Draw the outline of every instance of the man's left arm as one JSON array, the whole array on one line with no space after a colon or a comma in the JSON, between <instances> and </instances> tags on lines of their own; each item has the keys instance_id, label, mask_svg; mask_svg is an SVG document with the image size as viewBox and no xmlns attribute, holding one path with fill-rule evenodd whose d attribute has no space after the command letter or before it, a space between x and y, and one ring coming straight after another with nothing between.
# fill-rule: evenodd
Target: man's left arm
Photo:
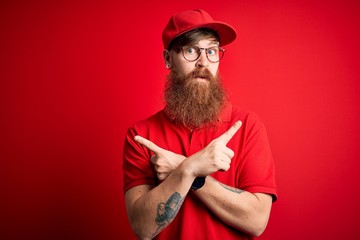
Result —
<instances>
[{"instance_id":1,"label":"man's left arm","mask_svg":"<svg viewBox=\"0 0 360 240\"><path fill-rule=\"evenodd\" d=\"M201 188L195 191L195 193L210 210L225 223L254 236L258 236L262 234L266 227L270 214L272 203L272 195L261 193L252 193L231 187L221 183L213 178L209 176L206 179L205 185Z\"/></svg>"},{"instance_id":2,"label":"man's left arm","mask_svg":"<svg viewBox=\"0 0 360 240\"><path fill-rule=\"evenodd\" d=\"M266 227L270 214L273 199L271 195L262 193L252 193L226 185L207 175L204 186L194 192L203 203L219 218L225 223L254 236L258 236L262 234ZM181 162L186 157L179 158L177 154L172 153L173 157L172 158L169 150L167 158L152 158L152 162L157 170L158 177L163 180L177 167L172 164L170 167L169 162L175 163L169 159L177 159L177 164Z\"/></svg>"},{"instance_id":3,"label":"man's left arm","mask_svg":"<svg viewBox=\"0 0 360 240\"><path fill-rule=\"evenodd\" d=\"M262 234L267 225L270 214L273 199L271 195L262 193L252 193L226 185L207 175L204 186L194 192L203 203L220 219L225 223L231 226L254 236L258 236ZM152 162L157 170L158 175L163 180L177 167L166 163L172 162L168 154L169 159L161 158L152 158ZM177 159L178 163L182 161L185 157ZM178 154L173 154L175 159Z\"/></svg>"}]
</instances>

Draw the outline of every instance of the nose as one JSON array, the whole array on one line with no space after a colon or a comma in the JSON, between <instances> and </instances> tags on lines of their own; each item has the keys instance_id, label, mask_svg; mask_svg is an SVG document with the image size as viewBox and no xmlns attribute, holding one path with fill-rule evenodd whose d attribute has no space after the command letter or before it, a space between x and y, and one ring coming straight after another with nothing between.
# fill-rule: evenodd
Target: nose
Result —
<instances>
[{"instance_id":1,"label":"nose","mask_svg":"<svg viewBox=\"0 0 360 240\"><path fill-rule=\"evenodd\" d=\"M209 60L207 58L206 53L205 51L207 50L203 50L200 52L200 56L196 62L196 67L200 67L198 68L204 67L208 67L209 65Z\"/></svg>"}]
</instances>

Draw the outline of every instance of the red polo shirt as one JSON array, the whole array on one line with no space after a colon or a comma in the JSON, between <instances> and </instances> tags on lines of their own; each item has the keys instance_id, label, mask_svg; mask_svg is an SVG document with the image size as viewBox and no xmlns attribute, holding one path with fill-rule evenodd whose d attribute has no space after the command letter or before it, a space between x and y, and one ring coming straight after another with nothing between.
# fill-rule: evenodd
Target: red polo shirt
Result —
<instances>
[{"instance_id":1,"label":"red polo shirt","mask_svg":"<svg viewBox=\"0 0 360 240\"><path fill-rule=\"evenodd\" d=\"M274 164L267 137L264 125L254 113L243 111L236 107L228 105L224 108L217 125L192 131L179 124L172 123L163 110L129 128L125 139L123 168L124 178L124 192L135 186L142 185L158 185L157 178L150 161L151 151L134 141L134 136L139 135L150 140L160 147L185 156L189 156L199 151L208 145L211 141L224 133L238 120L242 120L242 126L227 145L235 154L231 162L230 169L225 172L215 172L211 176L220 182L233 187L253 193L266 193L272 195L275 202L277 198L275 181ZM252 239L251 237L225 224L210 212L199 199L189 192L178 214L172 223L158 235L156 239L175 239Z\"/></svg>"}]
</instances>

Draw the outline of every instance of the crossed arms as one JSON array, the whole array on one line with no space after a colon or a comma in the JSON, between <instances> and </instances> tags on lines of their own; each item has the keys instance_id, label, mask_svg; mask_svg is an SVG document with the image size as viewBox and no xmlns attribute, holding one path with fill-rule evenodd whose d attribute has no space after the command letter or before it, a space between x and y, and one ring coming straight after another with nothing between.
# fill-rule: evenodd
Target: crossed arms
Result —
<instances>
[{"instance_id":1,"label":"crossed arms","mask_svg":"<svg viewBox=\"0 0 360 240\"><path fill-rule=\"evenodd\" d=\"M183 156L161 148L150 141L139 136L135 136L135 140L153 152L154 154L151 159L157 173L159 179L164 181L155 187L148 185L139 185L128 190L125 195L126 207L130 223L132 228L139 239L151 239L168 226L175 217L181 207L184 200L188 193L195 178L199 176L207 176L205 185L195 193L199 198L217 217L221 219L224 223L255 236L259 236L264 230L267 224L269 218L272 202L272 198L270 195L261 193L252 193L231 187L221 183L208 175L218 171L227 171L230 167L231 160L234 156L234 152L226 146L231 139L241 127L241 122L238 121L227 131L222 135L214 140L202 150L188 157Z\"/></svg>"}]
</instances>

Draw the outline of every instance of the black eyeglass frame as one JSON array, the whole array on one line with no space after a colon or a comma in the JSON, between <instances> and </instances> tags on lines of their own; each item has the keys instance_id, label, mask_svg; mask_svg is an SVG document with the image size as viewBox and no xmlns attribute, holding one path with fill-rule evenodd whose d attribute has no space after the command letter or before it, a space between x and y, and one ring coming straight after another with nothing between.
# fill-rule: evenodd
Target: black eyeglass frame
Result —
<instances>
[{"instance_id":1,"label":"black eyeglass frame","mask_svg":"<svg viewBox=\"0 0 360 240\"><path fill-rule=\"evenodd\" d=\"M226 51L226 50L220 47L216 46L217 47L201 48L197 46L183 46L181 49L182 54L185 60L190 61L188 62L193 62L199 59L203 50L205 50L205 53L207 58L210 62L215 63L219 62L223 57ZM198 56L193 60L188 60L185 56L184 50L187 48L196 48L198 53ZM213 48L218 48L219 52L219 59L216 61L211 61L208 55L208 50Z\"/></svg>"}]
</instances>

